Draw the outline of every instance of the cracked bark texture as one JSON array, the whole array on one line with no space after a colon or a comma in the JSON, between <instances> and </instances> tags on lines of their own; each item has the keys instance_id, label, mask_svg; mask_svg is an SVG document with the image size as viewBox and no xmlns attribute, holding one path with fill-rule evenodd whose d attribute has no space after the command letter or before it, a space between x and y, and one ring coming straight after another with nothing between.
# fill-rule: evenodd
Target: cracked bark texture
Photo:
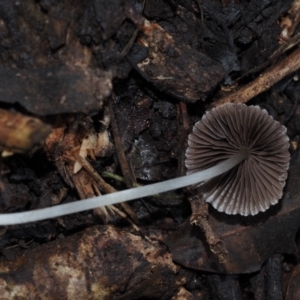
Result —
<instances>
[{"instance_id":1,"label":"cracked bark texture","mask_svg":"<svg viewBox=\"0 0 300 300\"><path fill-rule=\"evenodd\" d=\"M43 245L32 250L25 251L13 261L8 262L2 259L0 263L0 291L1 299L111 299L139 299L143 297L151 297L151 299L169 299L184 281L177 276L179 269L172 261L170 253L156 242L152 243L138 235L125 230L121 231L112 226L96 226L88 229L78 234Z\"/></svg>"}]
</instances>

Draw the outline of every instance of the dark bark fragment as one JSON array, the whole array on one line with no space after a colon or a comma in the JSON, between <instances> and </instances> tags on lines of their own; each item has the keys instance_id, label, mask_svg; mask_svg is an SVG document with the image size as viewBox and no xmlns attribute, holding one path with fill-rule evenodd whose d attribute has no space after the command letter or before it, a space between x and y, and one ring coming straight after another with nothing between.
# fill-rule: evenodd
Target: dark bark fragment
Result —
<instances>
[{"instance_id":1,"label":"dark bark fragment","mask_svg":"<svg viewBox=\"0 0 300 300\"><path fill-rule=\"evenodd\" d=\"M151 82L160 90L169 94L178 99L189 102L195 102L200 99L204 100L208 93L224 78L225 74L224 70L218 62L199 52L187 45L178 45L171 35L163 28L156 23L151 23L146 20L143 29L144 36L139 39L139 43L147 48L149 52L147 58L140 62L137 66L140 72L147 80Z\"/></svg>"},{"instance_id":2,"label":"dark bark fragment","mask_svg":"<svg viewBox=\"0 0 300 300\"><path fill-rule=\"evenodd\" d=\"M286 294L285 299L288 300L295 300L300 299L300 290L299 286L300 276L300 266L299 263L291 276Z\"/></svg>"},{"instance_id":3,"label":"dark bark fragment","mask_svg":"<svg viewBox=\"0 0 300 300\"><path fill-rule=\"evenodd\" d=\"M4 260L0 261L0 292L2 299L96 299L120 299L124 300L139 299L143 297L151 297L151 299L169 299L177 289L179 284L185 282L175 277L178 269L172 262L169 254L164 248L156 243L153 244L141 237L127 231L120 231L110 225L101 227L92 227L76 235L41 246L33 250L28 250L13 261L8 262Z\"/></svg>"},{"instance_id":4,"label":"dark bark fragment","mask_svg":"<svg viewBox=\"0 0 300 300\"><path fill-rule=\"evenodd\" d=\"M207 275L208 281L211 287L211 295L212 299L223 300L229 300L233 299L238 300L242 300L242 293L240 288L238 276L230 275L232 276L224 275Z\"/></svg>"},{"instance_id":5,"label":"dark bark fragment","mask_svg":"<svg viewBox=\"0 0 300 300\"><path fill-rule=\"evenodd\" d=\"M112 87L111 79L113 75L109 72L96 71L86 68L61 66L63 67L57 67L38 70L25 70L2 67L0 69L0 88L1 90L0 101L11 104L18 103L28 110L38 115L48 115L62 113L96 113L102 106L104 99L110 95Z\"/></svg>"},{"instance_id":6,"label":"dark bark fragment","mask_svg":"<svg viewBox=\"0 0 300 300\"><path fill-rule=\"evenodd\" d=\"M280 254L276 254L268 259L266 265L266 299L269 300L281 300L282 298L282 286L281 282L282 274L282 255Z\"/></svg>"}]
</instances>

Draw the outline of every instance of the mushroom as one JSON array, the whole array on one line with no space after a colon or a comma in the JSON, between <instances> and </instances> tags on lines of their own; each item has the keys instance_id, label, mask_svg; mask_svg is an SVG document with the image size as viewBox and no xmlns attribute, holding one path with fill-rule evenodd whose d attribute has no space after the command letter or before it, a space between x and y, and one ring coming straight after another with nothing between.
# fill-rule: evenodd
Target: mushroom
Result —
<instances>
[{"instance_id":1,"label":"mushroom","mask_svg":"<svg viewBox=\"0 0 300 300\"><path fill-rule=\"evenodd\" d=\"M201 186L206 201L211 202L218 210L233 214L238 213L244 215L255 214L268 208L271 204L275 204L281 196L286 177L289 164L288 140L285 127L272 119L265 110L261 110L258 106L247 107L243 104L225 104L205 114L201 121L197 123L189 137L189 146L186 153L186 164L188 171L188 175L169 180L88 199L36 210L14 213L0 214L0 225L7 225L20 224L62 216L104 206L111 205L177 189L191 185Z\"/></svg>"},{"instance_id":2,"label":"mushroom","mask_svg":"<svg viewBox=\"0 0 300 300\"><path fill-rule=\"evenodd\" d=\"M289 139L286 134L286 128L272 118L266 111L258 106L248 106L240 104L225 104L213 109L205 114L201 121L197 122L188 138L188 147L186 151L186 159L187 175L204 170L225 160L242 150L248 152L248 157L238 165L221 175L200 183L196 187L201 187L200 191L205 201L211 203L218 211L230 214L253 215L266 210L272 205L276 204L282 196L290 160L289 147Z\"/></svg>"},{"instance_id":3,"label":"mushroom","mask_svg":"<svg viewBox=\"0 0 300 300\"><path fill-rule=\"evenodd\" d=\"M60 204L55 206L46 208L23 212L0 214L0 225L10 225L21 224L53 218L96 208L115 204L161 193L199 183L199 182L207 180L226 172L241 162L248 156L247 152L242 150L228 159L210 168L188 175L152 184L105 195L64 204Z\"/></svg>"}]
</instances>

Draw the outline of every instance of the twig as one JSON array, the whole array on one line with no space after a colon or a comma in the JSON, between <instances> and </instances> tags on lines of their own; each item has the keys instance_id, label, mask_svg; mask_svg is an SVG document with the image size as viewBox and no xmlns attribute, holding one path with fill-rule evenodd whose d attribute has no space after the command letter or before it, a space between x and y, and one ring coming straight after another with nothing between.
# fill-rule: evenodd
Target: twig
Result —
<instances>
[{"instance_id":1,"label":"twig","mask_svg":"<svg viewBox=\"0 0 300 300\"><path fill-rule=\"evenodd\" d=\"M100 186L106 193L113 193L117 192L117 190L103 180L103 178L99 175L85 158L83 158L79 155L78 154L77 159L83 167L89 174ZM139 221L135 214L131 208L127 203L119 203L119 204L131 219L137 224L139 224Z\"/></svg>"},{"instance_id":2,"label":"twig","mask_svg":"<svg viewBox=\"0 0 300 300\"><path fill-rule=\"evenodd\" d=\"M117 154L122 172L124 177L125 183L128 188L130 188L134 187L136 183L136 179L131 167L126 158L123 148L120 135L115 118L115 117L111 102L110 101L108 105L111 121L111 125Z\"/></svg>"},{"instance_id":3,"label":"twig","mask_svg":"<svg viewBox=\"0 0 300 300\"><path fill-rule=\"evenodd\" d=\"M208 204L202 198L197 195L189 198L190 204L191 202L192 215L190 219L190 223L197 226L201 228L201 229L205 235L207 242L209 245L211 252L215 254L218 258L220 263L225 263L227 258L227 254L228 252L225 245L223 241L216 236L210 225L208 221L209 212L208 211Z\"/></svg>"},{"instance_id":4,"label":"twig","mask_svg":"<svg viewBox=\"0 0 300 300\"><path fill-rule=\"evenodd\" d=\"M125 47L122 51L119 57L119 60L122 60L128 53L135 41L138 34L140 30L140 26L138 26L135 30L132 36ZM145 0L143 0L142 9L141 13L143 13L144 8L145 4Z\"/></svg>"},{"instance_id":5,"label":"twig","mask_svg":"<svg viewBox=\"0 0 300 300\"><path fill-rule=\"evenodd\" d=\"M244 86L235 92L228 96L224 97L212 104L212 106L216 107L221 105L225 103L233 103L246 102L261 93L267 90L276 83L280 81L280 80L296 71L300 68L300 48L298 48L284 59L275 65L271 67L250 83Z\"/></svg>"},{"instance_id":6,"label":"twig","mask_svg":"<svg viewBox=\"0 0 300 300\"><path fill-rule=\"evenodd\" d=\"M117 190L112 187L112 186L105 182L101 176L97 173L87 160L79 155L76 158L76 160L80 162L80 163L83 167L88 173L100 186L106 193L110 193L117 192Z\"/></svg>"},{"instance_id":7,"label":"twig","mask_svg":"<svg viewBox=\"0 0 300 300\"><path fill-rule=\"evenodd\" d=\"M277 63L278 60L280 56L289 50L297 46L300 42L300 33L298 33L287 41L287 42L283 44L269 57L267 61L258 66L253 68L234 80L232 86L234 86L244 78L251 75L251 74L255 74L265 69L271 65Z\"/></svg>"},{"instance_id":8,"label":"twig","mask_svg":"<svg viewBox=\"0 0 300 300\"><path fill-rule=\"evenodd\" d=\"M202 6L200 2L200 0L197 0L197 3L199 8L201 21L202 27L203 29L204 23L204 15Z\"/></svg>"},{"instance_id":9,"label":"twig","mask_svg":"<svg viewBox=\"0 0 300 300\"><path fill-rule=\"evenodd\" d=\"M178 111L177 115L178 131L178 149L184 149L185 147L186 138L189 132L189 124L188 120L187 107L185 103L181 102L177 105L177 111ZM184 151L181 151L179 159L178 167L178 171L181 176L185 173L185 156L183 152Z\"/></svg>"}]
</instances>

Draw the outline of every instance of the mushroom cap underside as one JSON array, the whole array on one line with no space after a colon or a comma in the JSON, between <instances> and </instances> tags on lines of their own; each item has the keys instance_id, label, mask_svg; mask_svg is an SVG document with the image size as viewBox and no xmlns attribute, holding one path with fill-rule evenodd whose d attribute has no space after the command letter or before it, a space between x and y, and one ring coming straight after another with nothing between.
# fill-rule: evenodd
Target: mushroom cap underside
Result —
<instances>
[{"instance_id":1,"label":"mushroom cap underside","mask_svg":"<svg viewBox=\"0 0 300 300\"><path fill-rule=\"evenodd\" d=\"M201 120L194 125L193 130L188 139L188 147L186 151L186 160L187 174L207 169L229 158L243 149L248 149L249 157L229 171L198 185L205 200L210 203L219 211L229 214L253 215L266 210L272 205L276 204L282 196L290 161L289 146L289 139L286 133L286 128L272 118L266 111L257 106L248 106L241 104L225 104L206 113Z\"/></svg>"}]
</instances>

